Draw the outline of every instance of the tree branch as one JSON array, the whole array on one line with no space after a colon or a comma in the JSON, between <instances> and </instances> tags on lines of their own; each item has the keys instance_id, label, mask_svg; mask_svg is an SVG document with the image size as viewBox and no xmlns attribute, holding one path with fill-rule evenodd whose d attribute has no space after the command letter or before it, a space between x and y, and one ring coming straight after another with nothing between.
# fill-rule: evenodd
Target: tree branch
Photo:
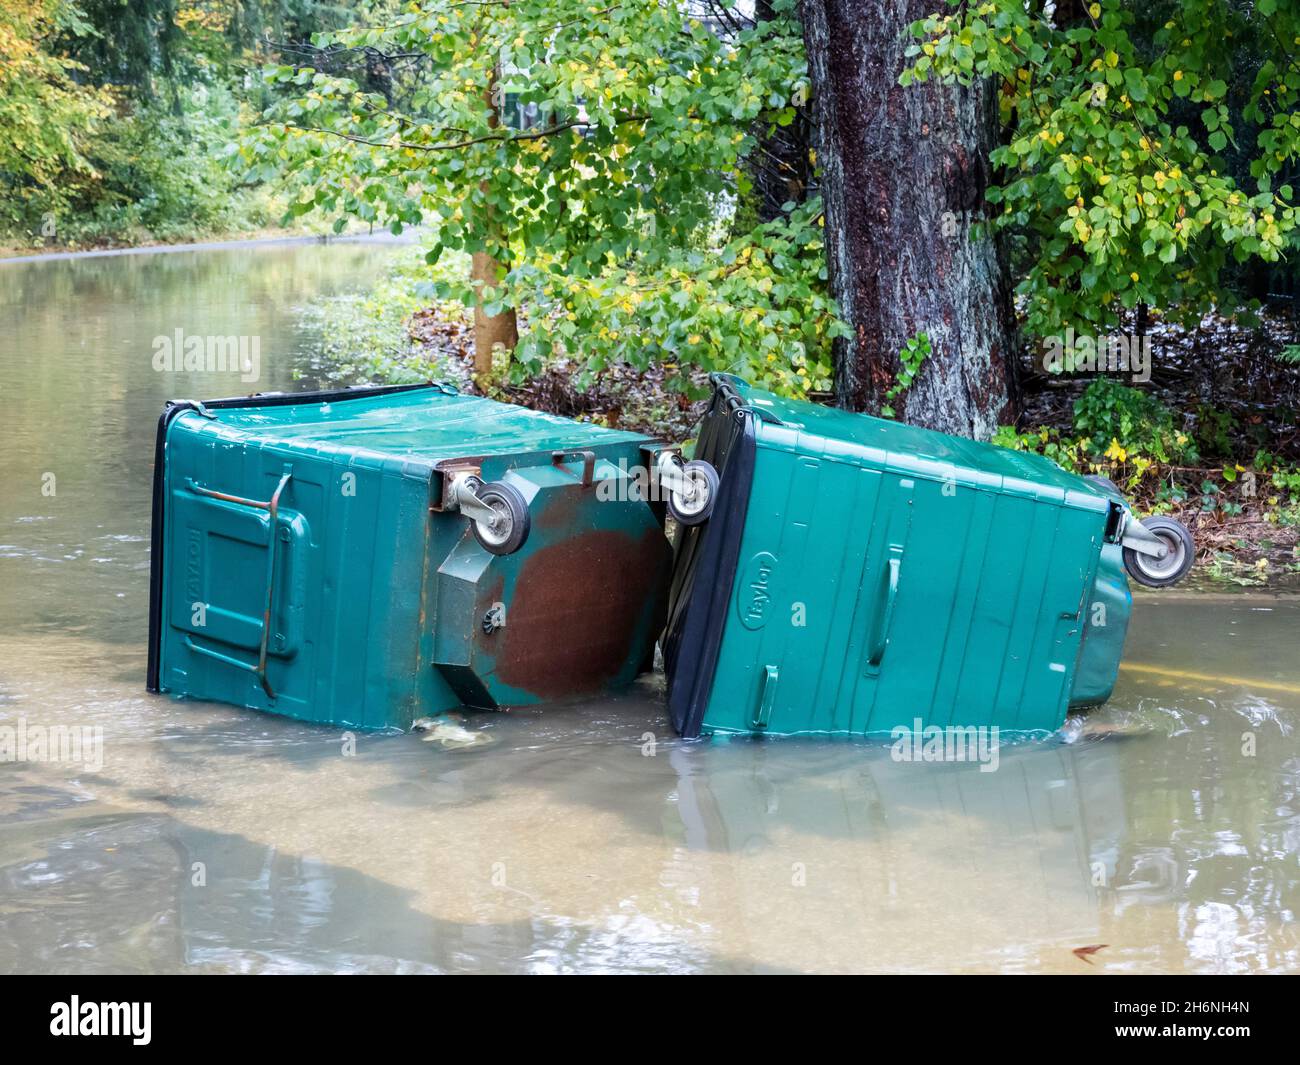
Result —
<instances>
[{"instance_id":1,"label":"tree branch","mask_svg":"<svg viewBox=\"0 0 1300 1065\"><path fill-rule=\"evenodd\" d=\"M581 120L574 120L538 130L504 134L495 133L442 144L421 144L399 140L395 144L390 141L378 141L339 131L320 127L304 126L292 123L267 123L263 125L282 125L286 128L338 137L355 143L382 148L400 148L426 152L459 150L488 142L518 142L542 139L570 129L596 127L601 123ZM615 125L621 125L630 122L649 121L650 115L634 114L616 120Z\"/></svg>"}]
</instances>

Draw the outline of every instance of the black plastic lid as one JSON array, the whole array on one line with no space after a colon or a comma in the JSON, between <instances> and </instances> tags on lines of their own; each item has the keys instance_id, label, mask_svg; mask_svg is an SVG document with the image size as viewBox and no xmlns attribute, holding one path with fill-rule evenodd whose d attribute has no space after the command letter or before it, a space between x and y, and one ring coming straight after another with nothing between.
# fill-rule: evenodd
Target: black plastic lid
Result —
<instances>
[{"instance_id":1,"label":"black plastic lid","mask_svg":"<svg viewBox=\"0 0 1300 1065\"><path fill-rule=\"evenodd\" d=\"M703 524L689 527L679 526L663 651L667 676L668 708L675 730L685 738L698 737L713 685L744 532L755 463L755 434L752 411L745 407L722 374L712 377L716 392L703 420L694 458L710 462L720 475L719 493L711 517Z\"/></svg>"}]
</instances>

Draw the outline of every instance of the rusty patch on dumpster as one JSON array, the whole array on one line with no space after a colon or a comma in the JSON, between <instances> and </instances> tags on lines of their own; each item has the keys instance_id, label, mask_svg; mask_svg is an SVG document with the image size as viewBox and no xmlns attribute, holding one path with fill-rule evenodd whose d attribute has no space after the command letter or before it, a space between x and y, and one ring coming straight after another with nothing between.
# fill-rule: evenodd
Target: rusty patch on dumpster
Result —
<instances>
[{"instance_id":1,"label":"rusty patch on dumpster","mask_svg":"<svg viewBox=\"0 0 1300 1065\"><path fill-rule=\"evenodd\" d=\"M502 652L496 660L496 674L504 683L549 700L598 690L620 677L629 681L641 664L662 620L663 581L669 562L670 548L660 529L652 529L637 537L610 531L587 532L542 549L528 559L517 579L505 626Z\"/></svg>"}]
</instances>

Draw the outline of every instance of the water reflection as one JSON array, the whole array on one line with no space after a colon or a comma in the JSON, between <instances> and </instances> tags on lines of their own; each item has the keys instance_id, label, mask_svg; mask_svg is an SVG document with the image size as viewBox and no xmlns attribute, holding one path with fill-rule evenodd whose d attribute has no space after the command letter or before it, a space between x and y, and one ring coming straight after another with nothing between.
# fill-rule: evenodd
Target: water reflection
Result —
<instances>
[{"instance_id":1,"label":"water reflection","mask_svg":"<svg viewBox=\"0 0 1300 1065\"><path fill-rule=\"evenodd\" d=\"M414 736L360 737L355 758L344 757L341 735L230 708L141 696L134 681L103 680L104 667L122 655L115 645L73 638L6 641L4 719L102 723L107 729L105 767L98 775L70 765L10 764L0 770L0 969L130 969L565 971L593 968L642 971L1081 970L1074 947L1105 943L1090 967L1100 970L1282 970L1300 961L1295 922L1298 762L1289 737L1297 710L1247 694L1214 693L1214 714L1175 688L1158 696L1131 682L1093 722L1094 738L1006 747L994 774L969 766L894 762L881 744L748 741L686 743L665 738L661 691L654 681L612 702L468 718L495 741L487 747L451 752ZM1252 761L1240 757L1241 734L1258 726ZM194 862L203 862L205 884L193 885Z\"/></svg>"},{"instance_id":2,"label":"water reflection","mask_svg":"<svg viewBox=\"0 0 1300 1065\"><path fill-rule=\"evenodd\" d=\"M729 957L721 944L738 938L696 934L723 920L757 939L811 935L838 968L876 968L896 926L924 928L922 947L946 943L947 964L976 964L986 944L957 927L972 913L1004 911L1009 890L1018 903L1002 919L1017 930L1007 945L1065 934L1083 942L1099 932L1090 864L1111 842L1090 837L1079 800L1088 788L1113 789L1114 759L1059 749L1048 759L1019 759L1010 772L984 775L899 774L867 751L868 765L807 764L815 785L788 763L730 748L728 764L710 767L706 749L673 746L656 765L661 786L662 837L644 841L659 852L658 887L709 919L684 923L628 897L600 854L568 853L575 877L603 876L615 889L596 921L579 919L530 881L527 858L503 850L478 881L479 892L501 896L486 920L456 921L430 915L426 894L271 842L188 824L202 802L193 799L172 813L131 811L47 786L10 788L0 851L0 892L6 900L0 971L436 971L552 971L591 970L749 971L804 968L790 958L762 960L765 949ZM945 865L970 889L953 912L933 881L935 864ZM496 772L489 758L477 757L447 774L475 790ZM468 834L476 816L499 816L502 811L473 806L458 813ZM830 848L800 836L805 830L838 845ZM422 864L426 857L417 843L408 857ZM506 870L499 885L491 877L496 863ZM465 834L443 844L465 847ZM551 844L563 851L564 829Z\"/></svg>"}]
</instances>

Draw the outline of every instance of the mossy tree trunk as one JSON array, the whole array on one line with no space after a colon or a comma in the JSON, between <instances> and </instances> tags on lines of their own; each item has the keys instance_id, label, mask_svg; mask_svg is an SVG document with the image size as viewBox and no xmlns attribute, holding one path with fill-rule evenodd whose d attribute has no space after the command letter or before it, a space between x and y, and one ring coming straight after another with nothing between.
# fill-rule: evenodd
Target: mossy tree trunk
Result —
<instances>
[{"instance_id":1,"label":"mossy tree trunk","mask_svg":"<svg viewBox=\"0 0 1300 1065\"><path fill-rule=\"evenodd\" d=\"M933 349L912 385L887 402L901 420L969 437L986 438L1010 416L1015 340L1014 318L1004 261L995 240L979 228L997 133L996 95L992 85L899 85L911 23L941 7L932 0L804 0L803 19L816 110L830 284L853 336L835 342L836 401L848 409L880 412L900 370L899 354L910 338L925 332Z\"/></svg>"}]
</instances>

